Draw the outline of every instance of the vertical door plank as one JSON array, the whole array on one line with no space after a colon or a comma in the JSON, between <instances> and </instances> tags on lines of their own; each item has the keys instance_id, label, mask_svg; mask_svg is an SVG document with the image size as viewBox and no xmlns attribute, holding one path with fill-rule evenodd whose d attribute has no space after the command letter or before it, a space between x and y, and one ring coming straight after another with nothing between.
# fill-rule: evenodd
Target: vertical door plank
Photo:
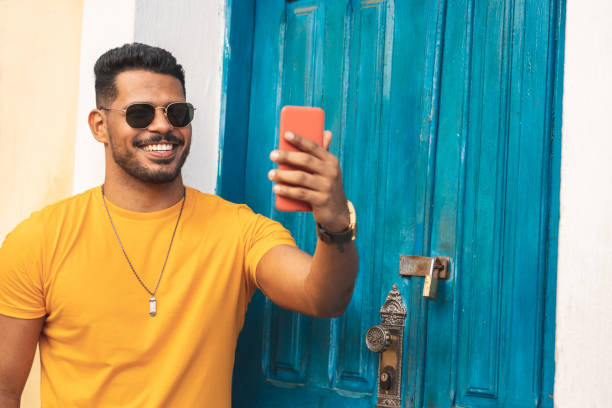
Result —
<instances>
[{"instance_id":1,"label":"vertical door plank","mask_svg":"<svg viewBox=\"0 0 612 408\"><path fill-rule=\"evenodd\" d=\"M349 72L345 92L347 96L346 125L342 140L343 178L347 194L359 210L360 226L360 237L368 237L357 242L360 255L359 275L351 303L345 313L332 327L336 340L335 365L333 387L349 391L372 392L373 386L371 366L378 359L365 346L363 337L370 324L377 321L378 297L380 282L377 278L379 273L378 263L381 241L373 237L381 236L384 226L376 222L381 202L372 198L382 195L384 186L380 181L383 168L379 153L384 150L381 115L385 108L383 94L386 81L390 80L385 57L385 46L388 33L393 28L388 26L390 1L358 1L346 10L352 14L347 19L350 25L350 42L348 60L345 65Z\"/></svg>"},{"instance_id":2,"label":"vertical door plank","mask_svg":"<svg viewBox=\"0 0 612 408\"><path fill-rule=\"evenodd\" d=\"M322 59L323 53L322 47L324 34L324 10L319 1L288 3L285 8L283 22L280 33L280 60L281 82L278 91L280 95L280 104L276 106L278 112L283 105L318 105L321 98ZM276 307L267 299L264 317L265 328L264 337L270 340L264 344L264 359L270 359L263 364L266 369L266 379L271 380L302 384L306 382L309 353L309 334L310 320L305 316ZM284 213L273 209L272 216L291 231L299 247L311 253L314 251L314 225L311 213Z\"/></svg>"},{"instance_id":3,"label":"vertical door plank","mask_svg":"<svg viewBox=\"0 0 612 408\"><path fill-rule=\"evenodd\" d=\"M459 353L461 362L459 376L466 394L490 398L498 398L498 385L500 334L499 318L501 309L501 261L504 254L502 247L505 172L507 149L507 89L509 61L506 51L509 47L512 14L505 1L475 2L471 103L468 142L463 241L464 251L462 259L460 301L461 305Z\"/></svg>"},{"instance_id":4,"label":"vertical door plank","mask_svg":"<svg viewBox=\"0 0 612 408\"><path fill-rule=\"evenodd\" d=\"M427 343L423 400L432 406L441 407L452 406L455 395L457 341L458 307L456 292L459 275L464 270L459 256L462 246L461 242L463 225L463 200L465 188L466 152L471 74L472 31L474 18L474 0L463 0L447 3L443 45L444 49L440 96L440 107L437 140L435 182L432 223L431 256L451 256L450 276L448 280L440 282L437 300L428 304Z\"/></svg>"}]
</instances>

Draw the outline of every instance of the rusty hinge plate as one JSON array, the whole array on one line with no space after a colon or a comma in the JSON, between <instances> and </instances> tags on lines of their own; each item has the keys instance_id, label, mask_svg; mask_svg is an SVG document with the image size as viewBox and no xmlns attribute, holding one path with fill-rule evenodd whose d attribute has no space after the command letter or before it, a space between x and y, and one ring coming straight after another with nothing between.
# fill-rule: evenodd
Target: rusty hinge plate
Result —
<instances>
[{"instance_id":1,"label":"rusty hinge plate","mask_svg":"<svg viewBox=\"0 0 612 408\"><path fill-rule=\"evenodd\" d=\"M400 259L399 274L402 276L420 276L425 277L429 272L431 267L432 257L404 255L400 255ZM434 277L437 279L448 279L449 275L449 270L450 258L446 257L435 257L434 272Z\"/></svg>"}]
</instances>

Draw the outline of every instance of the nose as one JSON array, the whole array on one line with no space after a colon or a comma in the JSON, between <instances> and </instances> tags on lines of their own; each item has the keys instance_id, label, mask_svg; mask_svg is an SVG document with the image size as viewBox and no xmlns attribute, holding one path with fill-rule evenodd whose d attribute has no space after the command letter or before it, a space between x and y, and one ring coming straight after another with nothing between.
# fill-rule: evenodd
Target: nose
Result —
<instances>
[{"instance_id":1,"label":"nose","mask_svg":"<svg viewBox=\"0 0 612 408\"><path fill-rule=\"evenodd\" d=\"M159 133L165 133L174 128L167 118L165 114L165 107L155 107L155 115L153 120L147 128L149 131Z\"/></svg>"}]
</instances>

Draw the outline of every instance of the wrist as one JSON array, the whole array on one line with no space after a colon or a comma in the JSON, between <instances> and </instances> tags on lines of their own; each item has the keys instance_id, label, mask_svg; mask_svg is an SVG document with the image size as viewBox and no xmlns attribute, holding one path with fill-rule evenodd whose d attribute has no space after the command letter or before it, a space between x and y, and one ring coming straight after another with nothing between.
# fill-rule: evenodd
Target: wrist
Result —
<instances>
[{"instance_id":1,"label":"wrist","mask_svg":"<svg viewBox=\"0 0 612 408\"><path fill-rule=\"evenodd\" d=\"M317 223L319 227L324 229L326 231L332 233L340 233L346 231L350 226L350 215L348 205L345 210L341 216L329 221L325 222Z\"/></svg>"},{"instance_id":2,"label":"wrist","mask_svg":"<svg viewBox=\"0 0 612 408\"><path fill-rule=\"evenodd\" d=\"M339 230L328 229L328 226L317 222L317 233L320 240L326 243L333 244L337 244L340 248L343 243L355 240L356 236L356 215L355 210L351 202L347 200L348 224L345 223L343 229ZM329 228L342 228L341 223L336 224L338 225L333 225Z\"/></svg>"}]
</instances>

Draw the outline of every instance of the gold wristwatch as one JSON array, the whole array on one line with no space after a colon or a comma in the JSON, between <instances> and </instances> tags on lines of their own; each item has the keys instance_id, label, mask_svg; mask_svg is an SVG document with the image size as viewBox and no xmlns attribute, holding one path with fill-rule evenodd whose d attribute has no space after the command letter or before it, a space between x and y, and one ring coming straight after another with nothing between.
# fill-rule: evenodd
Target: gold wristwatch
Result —
<instances>
[{"instance_id":1,"label":"gold wristwatch","mask_svg":"<svg viewBox=\"0 0 612 408\"><path fill-rule=\"evenodd\" d=\"M316 228L319 239L326 243L333 243L338 244L340 249L343 243L355 240L356 236L357 229L356 224L356 213L353 204L347 200L347 204L349 212L349 224L346 230L341 232L336 233L328 231L319 223L316 224Z\"/></svg>"}]
</instances>

